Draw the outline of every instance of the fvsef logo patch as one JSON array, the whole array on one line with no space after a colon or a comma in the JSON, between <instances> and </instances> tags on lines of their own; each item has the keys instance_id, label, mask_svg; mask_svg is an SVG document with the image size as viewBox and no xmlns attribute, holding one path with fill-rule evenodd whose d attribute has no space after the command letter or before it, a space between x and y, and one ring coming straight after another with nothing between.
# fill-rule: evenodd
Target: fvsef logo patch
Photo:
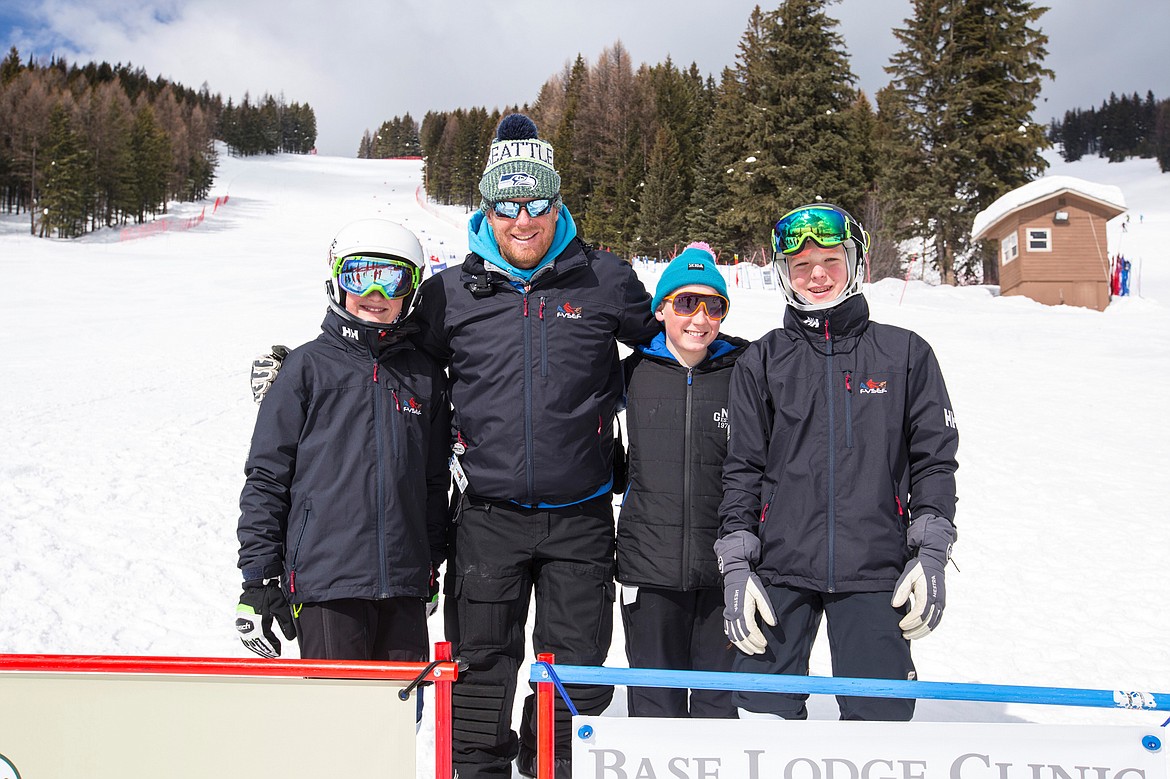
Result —
<instances>
[{"instance_id":1,"label":"fvsef logo patch","mask_svg":"<svg viewBox=\"0 0 1170 779\"><path fill-rule=\"evenodd\" d=\"M557 318L576 319L582 319L582 307L573 307L570 302L567 302L557 309L556 314Z\"/></svg>"},{"instance_id":2,"label":"fvsef logo patch","mask_svg":"<svg viewBox=\"0 0 1170 779\"><path fill-rule=\"evenodd\" d=\"M888 392L887 387L887 382L885 381L878 382L868 378L860 388L860 394L885 394Z\"/></svg>"}]
</instances>

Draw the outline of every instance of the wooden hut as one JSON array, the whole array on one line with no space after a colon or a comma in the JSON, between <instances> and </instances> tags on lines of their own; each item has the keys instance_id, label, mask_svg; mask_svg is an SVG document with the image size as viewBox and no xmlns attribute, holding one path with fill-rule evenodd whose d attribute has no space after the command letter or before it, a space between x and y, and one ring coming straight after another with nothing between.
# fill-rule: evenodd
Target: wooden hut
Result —
<instances>
[{"instance_id":1,"label":"wooden hut","mask_svg":"<svg viewBox=\"0 0 1170 779\"><path fill-rule=\"evenodd\" d=\"M1029 183L1006 194L976 216L972 230L974 240L992 240L998 243L1000 289L1001 295L1022 295L1048 305L1068 304L1103 310L1109 303L1110 275L1106 222L1127 210L1119 187L1094 183L1070 176L1048 176Z\"/></svg>"}]
</instances>

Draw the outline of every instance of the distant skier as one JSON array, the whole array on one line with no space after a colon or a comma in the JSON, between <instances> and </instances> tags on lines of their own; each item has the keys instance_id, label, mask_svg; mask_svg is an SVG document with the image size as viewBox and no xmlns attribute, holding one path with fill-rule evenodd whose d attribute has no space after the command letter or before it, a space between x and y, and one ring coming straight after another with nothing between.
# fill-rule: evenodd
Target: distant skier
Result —
<instances>
[{"instance_id":1,"label":"distant skier","mask_svg":"<svg viewBox=\"0 0 1170 779\"><path fill-rule=\"evenodd\" d=\"M417 238L406 228L384 219L363 219L344 226L329 248L328 311L317 339L276 359L265 387L247 462L238 532L243 588L235 622L244 646L263 657L279 657L282 647L271 626L275 620L287 639L298 638L302 658L419 661L428 657L427 608L437 595L437 570L446 555L450 418L445 376L440 368L405 337L418 328L412 317L424 258Z\"/></svg>"},{"instance_id":2,"label":"distant skier","mask_svg":"<svg viewBox=\"0 0 1170 779\"><path fill-rule=\"evenodd\" d=\"M720 537L715 545L725 583L725 631L740 650L734 670L753 673L808 674L811 648L823 614L826 618L834 675L902 680L916 678L909 640L925 637L939 624L945 603L944 569L954 540L957 428L941 372L930 346L914 332L872 322L861 286L869 237L859 223L836 205L814 204L795 209L777 220L772 233L774 265L787 301L783 328L773 330L747 348L732 374L728 409L730 436L723 475ZM909 720L915 710L913 700L837 696L842 719ZM807 718L806 695L739 691L732 697L741 708L796 719Z\"/></svg>"}]
</instances>

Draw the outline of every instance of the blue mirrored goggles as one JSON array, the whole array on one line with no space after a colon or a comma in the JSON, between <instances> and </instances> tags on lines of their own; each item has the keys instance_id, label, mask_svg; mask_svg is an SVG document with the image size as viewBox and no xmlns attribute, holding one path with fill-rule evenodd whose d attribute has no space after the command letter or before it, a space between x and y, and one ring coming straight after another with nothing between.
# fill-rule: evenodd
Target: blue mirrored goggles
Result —
<instances>
[{"instance_id":1,"label":"blue mirrored goggles","mask_svg":"<svg viewBox=\"0 0 1170 779\"><path fill-rule=\"evenodd\" d=\"M336 261L333 273L340 288L346 292L363 298L376 290L388 299L397 299L406 297L419 285L421 273L420 269L412 263L403 260L381 257L370 257L358 255L349 255Z\"/></svg>"},{"instance_id":2,"label":"blue mirrored goggles","mask_svg":"<svg viewBox=\"0 0 1170 779\"><path fill-rule=\"evenodd\" d=\"M775 225L772 232L772 241L774 252L778 254L791 255L799 252L806 241L811 239L821 247L832 248L841 245L852 237L849 217L839 210L831 206L806 206L785 214Z\"/></svg>"},{"instance_id":3,"label":"blue mirrored goggles","mask_svg":"<svg viewBox=\"0 0 1170 779\"><path fill-rule=\"evenodd\" d=\"M559 197L549 199L545 198L532 200L525 203L513 201L499 201L492 203L491 207L496 215L508 219L517 219L522 207L526 210L530 218L536 218L546 214L560 203Z\"/></svg>"}]
</instances>

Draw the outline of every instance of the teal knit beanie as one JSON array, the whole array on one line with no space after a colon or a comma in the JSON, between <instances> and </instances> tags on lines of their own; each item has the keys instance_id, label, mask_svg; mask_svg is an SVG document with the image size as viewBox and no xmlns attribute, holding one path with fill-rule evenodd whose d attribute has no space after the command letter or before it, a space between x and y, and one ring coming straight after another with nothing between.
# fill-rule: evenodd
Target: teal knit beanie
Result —
<instances>
[{"instance_id":1,"label":"teal knit beanie","mask_svg":"<svg viewBox=\"0 0 1170 779\"><path fill-rule=\"evenodd\" d=\"M697 242L690 244L671 261L660 277L651 305L651 311L657 311L665 298L677 289L690 285L703 285L713 289L724 298L728 298L726 281L722 273L717 269L714 256L707 243Z\"/></svg>"}]
</instances>

